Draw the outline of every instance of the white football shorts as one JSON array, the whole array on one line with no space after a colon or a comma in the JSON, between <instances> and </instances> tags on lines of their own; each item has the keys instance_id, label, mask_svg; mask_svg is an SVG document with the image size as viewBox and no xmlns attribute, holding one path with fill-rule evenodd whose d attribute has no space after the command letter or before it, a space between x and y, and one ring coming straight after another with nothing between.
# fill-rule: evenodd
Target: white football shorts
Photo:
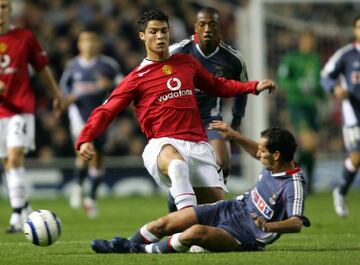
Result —
<instances>
[{"instance_id":1,"label":"white football shorts","mask_svg":"<svg viewBox=\"0 0 360 265\"><path fill-rule=\"evenodd\" d=\"M31 150L35 150L35 120L33 114L18 114L11 117L1 118L0 121L0 158L4 158L7 157L7 149L14 147L24 147L25 154L26 153Z\"/></svg>"},{"instance_id":2,"label":"white football shorts","mask_svg":"<svg viewBox=\"0 0 360 265\"><path fill-rule=\"evenodd\" d=\"M160 186L166 187L170 187L171 183L170 179L162 174L158 168L157 160L160 152L163 146L168 144L173 146L185 160L189 167L189 173L190 181L193 187L219 187L226 191L228 191L224 183L222 172L216 162L215 153L212 146L207 142L194 142L165 137L161 138L151 139L146 146L142 155L143 156L144 164L149 173Z\"/></svg>"}]
</instances>

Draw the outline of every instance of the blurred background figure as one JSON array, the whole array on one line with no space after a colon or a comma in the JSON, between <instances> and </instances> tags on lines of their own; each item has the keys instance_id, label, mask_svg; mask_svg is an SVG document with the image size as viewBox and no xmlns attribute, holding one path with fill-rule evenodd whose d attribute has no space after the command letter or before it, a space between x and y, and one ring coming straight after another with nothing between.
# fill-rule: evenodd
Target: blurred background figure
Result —
<instances>
[{"instance_id":1,"label":"blurred background figure","mask_svg":"<svg viewBox=\"0 0 360 265\"><path fill-rule=\"evenodd\" d=\"M68 106L68 110L70 125L70 129L73 140L75 142L86 121L93 110L104 102L112 89L122 76L118 63L113 59L107 56L101 55L101 43L99 35L91 28L80 33L78 39L78 45L79 55L70 61L65 70L61 78L61 86L64 92ZM83 181L87 176L90 181L90 190L89 195L84 198L83 205L88 216L92 218L97 216L97 209L95 203L97 190L104 175L103 160L103 152L106 140L106 135L104 134L94 142L96 154L94 159L90 162L85 161L81 156L77 155L75 163L75 181L70 196L70 205L73 209L81 207Z\"/></svg>"},{"instance_id":2,"label":"blurred background figure","mask_svg":"<svg viewBox=\"0 0 360 265\"><path fill-rule=\"evenodd\" d=\"M336 213L340 216L345 217L350 213L346 201L346 197L360 166L360 15L353 20L353 33L355 41L341 48L329 59L322 72L322 84L325 90L332 93L336 99L341 101L343 121L343 138L347 152L347 157L344 162L343 169L342 178L333 191L333 200Z\"/></svg>"},{"instance_id":3,"label":"blurred background figure","mask_svg":"<svg viewBox=\"0 0 360 265\"><path fill-rule=\"evenodd\" d=\"M316 43L314 33L308 29L300 33L298 43L298 48L285 54L280 63L278 71L278 83L279 89L283 91L286 102L286 106L292 130L298 136L299 148L298 156L296 160L306 172L307 182L307 189L310 194L313 191L312 186L318 140L318 132L320 125L317 106L323 99L323 91L320 85L320 69L321 71L320 59L315 50Z\"/></svg>"},{"instance_id":4,"label":"blurred background figure","mask_svg":"<svg viewBox=\"0 0 360 265\"><path fill-rule=\"evenodd\" d=\"M24 29L16 28L10 25L10 19L12 8L10 0L0 0L0 103L0 157L3 161L7 183L8 193L12 212L6 233L14 233L23 231L23 224L31 210L29 203L29 186L26 178L25 165L25 154L35 149L35 95L30 83L30 75L28 67L30 65L40 78L42 82L46 85L53 100L54 113L59 116L62 110L61 101L61 97L58 86L50 69L47 55L40 45L37 39L31 31Z\"/></svg>"}]
</instances>

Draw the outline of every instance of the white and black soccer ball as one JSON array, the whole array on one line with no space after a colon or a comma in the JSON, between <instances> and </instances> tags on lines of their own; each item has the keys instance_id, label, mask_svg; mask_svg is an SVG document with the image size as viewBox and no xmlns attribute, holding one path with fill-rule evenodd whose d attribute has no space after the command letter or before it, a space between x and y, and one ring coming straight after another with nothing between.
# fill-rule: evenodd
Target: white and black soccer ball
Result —
<instances>
[{"instance_id":1,"label":"white and black soccer ball","mask_svg":"<svg viewBox=\"0 0 360 265\"><path fill-rule=\"evenodd\" d=\"M31 213L28 217L24 225L24 232L26 239L35 245L40 246L48 246L54 243L60 237L61 233L61 223L59 219L56 214L48 210L36 210Z\"/></svg>"}]
</instances>

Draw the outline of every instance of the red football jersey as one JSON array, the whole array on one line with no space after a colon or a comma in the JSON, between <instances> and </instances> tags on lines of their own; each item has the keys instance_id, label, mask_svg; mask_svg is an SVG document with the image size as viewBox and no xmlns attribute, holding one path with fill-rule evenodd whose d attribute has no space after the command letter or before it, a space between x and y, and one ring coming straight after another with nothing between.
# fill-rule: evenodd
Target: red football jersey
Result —
<instances>
[{"instance_id":1,"label":"red football jersey","mask_svg":"<svg viewBox=\"0 0 360 265\"><path fill-rule=\"evenodd\" d=\"M35 109L35 98L34 93L30 85L28 64L31 64L36 71L40 71L44 66L48 64L48 59L46 54L31 31L24 29L10 29L6 34L0 35L0 80L6 84L6 88L4 93L0 95L0 118L9 117L21 113L33 113Z\"/></svg>"},{"instance_id":2,"label":"red football jersey","mask_svg":"<svg viewBox=\"0 0 360 265\"><path fill-rule=\"evenodd\" d=\"M215 96L230 97L245 93L255 93L257 82L242 82L216 77L210 73L195 59L191 55L183 54L174 54L167 60L159 62L146 60L131 72L115 89L107 101L93 111L79 137L77 143L77 149L83 142L90 142L102 134L116 115L133 101L137 118L143 131L148 139L154 138L167 137L191 141L207 141L207 135L199 111L195 95L195 87Z\"/></svg>"}]
</instances>

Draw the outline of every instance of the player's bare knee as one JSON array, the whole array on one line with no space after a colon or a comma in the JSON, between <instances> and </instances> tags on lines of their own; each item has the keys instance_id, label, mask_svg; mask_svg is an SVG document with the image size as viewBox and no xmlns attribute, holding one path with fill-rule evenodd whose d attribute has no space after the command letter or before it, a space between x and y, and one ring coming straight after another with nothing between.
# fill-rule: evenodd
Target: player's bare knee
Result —
<instances>
[{"instance_id":1,"label":"player's bare knee","mask_svg":"<svg viewBox=\"0 0 360 265\"><path fill-rule=\"evenodd\" d=\"M205 226L197 224L191 227L184 232L182 237L181 240L183 244L188 245L200 245L207 239L208 235L208 230Z\"/></svg>"},{"instance_id":2,"label":"player's bare knee","mask_svg":"<svg viewBox=\"0 0 360 265\"><path fill-rule=\"evenodd\" d=\"M158 161L158 167L160 171L163 175L168 175L168 168L171 161L176 159L180 160L184 160L182 156L179 153L176 148L169 144L167 144L163 146L160 153L159 153L157 161Z\"/></svg>"},{"instance_id":3,"label":"player's bare knee","mask_svg":"<svg viewBox=\"0 0 360 265\"><path fill-rule=\"evenodd\" d=\"M350 159L354 167L359 168L360 166L360 153L358 152L350 154Z\"/></svg>"},{"instance_id":4,"label":"player's bare knee","mask_svg":"<svg viewBox=\"0 0 360 265\"><path fill-rule=\"evenodd\" d=\"M159 237L161 237L165 235L167 235L172 232L172 228L173 229L170 221L168 217L166 216L162 217L160 217L160 218L152 222L148 225L148 229L154 234Z\"/></svg>"},{"instance_id":5,"label":"player's bare knee","mask_svg":"<svg viewBox=\"0 0 360 265\"><path fill-rule=\"evenodd\" d=\"M12 156L13 157L9 157L6 161L6 169L18 168L22 166L22 161L23 161L22 157L18 157Z\"/></svg>"}]
</instances>

